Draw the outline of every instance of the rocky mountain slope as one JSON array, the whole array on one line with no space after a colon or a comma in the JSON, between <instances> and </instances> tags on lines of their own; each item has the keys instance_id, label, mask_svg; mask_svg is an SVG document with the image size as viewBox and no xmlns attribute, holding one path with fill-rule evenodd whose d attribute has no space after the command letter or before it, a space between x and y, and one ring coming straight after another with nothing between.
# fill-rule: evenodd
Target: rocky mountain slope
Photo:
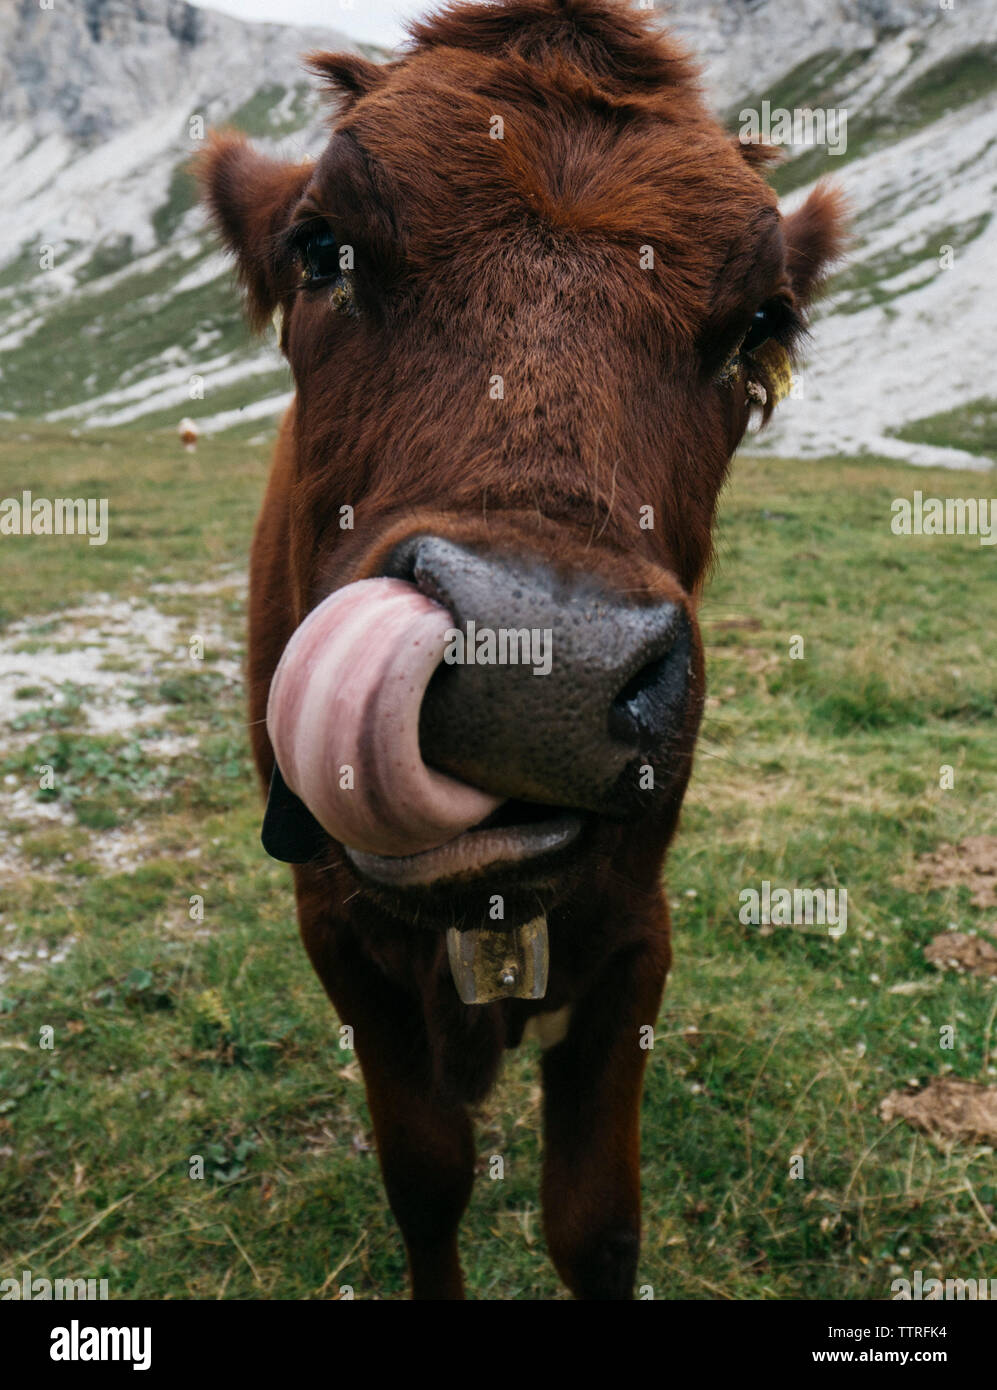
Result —
<instances>
[{"instance_id":1,"label":"rocky mountain slope","mask_svg":"<svg viewBox=\"0 0 997 1390\"><path fill-rule=\"evenodd\" d=\"M716 105L739 130L741 112L768 99L773 111L811 108L845 113L845 148L839 155L804 146L786 149L791 157L773 177L789 211L802 200L816 176L826 174L844 186L854 211L854 246L820 313L808 367L768 430L752 446L789 454L870 452L915 463L986 467L997 458L997 392L989 376L997 345L997 221L997 7L989 0L798 0L790 7L778 0L710 0L692 5L672 0L667 21L705 62L705 76Z\"/></svg>"},{"instance_id":2,"label":"rocky mountain slope","mask_svg":"<svg viewBox=\"0 0 997 1390\"><path fill-rule=\"evenodd\" d=\"M320 147L324 112L299 59L308 47L357 47L335 33L246 24L172 0L59 0L51 11L30 0L6 0L0 20L0 417L42 416L80 428L175 427L180 414L193 413L205 429L261 429L287 400L291 384L272 343L250 340L241 322L226 263L211 242L183 165L197 145L198 123L239 125L270 149L298 155ZM988 373L997 347L992 283L997 264L997 9L990 0L920 0L672 0L661 16L701 58L709 94L735 131L747 110L844 112L845 149L792 146L774 180L791 208L818 175L829 173L842 182L855 208L854 247L822 312L809 365L775 424L752 446L789 453L869 453L927 463L985 466L997 456L997 395Z\"/></svg>"}]
</instances>

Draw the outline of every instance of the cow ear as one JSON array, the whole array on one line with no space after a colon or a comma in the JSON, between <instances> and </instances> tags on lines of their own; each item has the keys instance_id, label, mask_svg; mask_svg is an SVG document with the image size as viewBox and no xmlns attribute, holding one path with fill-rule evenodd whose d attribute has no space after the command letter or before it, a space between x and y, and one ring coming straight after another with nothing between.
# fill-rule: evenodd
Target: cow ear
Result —
<instances>
[{"instance_id":1,"label":"cow ear","mask_svg":"<svg viewBox=\"0 0 997 1390\"><path fill-rule=\"evenodd\" d=\"M360 99L381 87L391 71L391 66L378 64L356 54L315 51L307 55L306 66L324 81L330 93L348 109Z\"/></svg>"},{"instance_id":2,"label":"cow ear","mask_svg":"<svg viewBox=\"0 0 997 1390\"><path fill-rule=\"evenodd\" d=\"M329 845L329 837L304 804L286 785L275 762L273 769L261 839L265 850L274 859L289 863L308 863L320 856Z\"/></svg>"},{"instance_id":3,"label":"cow ear","mask_svg":"<svg viewBox=\"0 0 997 1390\"><path fill-rule=\"evenodd\" d=\"M761 169L781 162L784 158L783 151L779 148L759 140L746 139L739 136L732 136L731 143L736 151L749 166Z\"/></svg>"},{"instance_id":4,"label":"cow ear","mask_svg":"<svg viewBox=\"0 0 997 1390\"><path fill-rule=\"evenodd\" d=\"M804 306L816 296L832 266L844 253L847 241L848 208L842 190L823 182L818 184L802 206L783 220L783 233L787 248L787 266L794 293L799 303Z\"/></svg>"},{"instance_id":5,"label":"cow ear","mask_svg":"<svg viewBox=\"0 0 997 1390\"><path fill-rule=\"evenodd\" d=\"M247 293L247 314L254 329L261 330L270 319L287 287L288 264L282 250L281 234L287 229L291 212L307 186L314 166L311 162L298 164L273 160L256 152L240 134L213 133L205 150L194 160L194 171L214 223L224 243L236 255L239 277Z\"/></svg>"}]
</instances>

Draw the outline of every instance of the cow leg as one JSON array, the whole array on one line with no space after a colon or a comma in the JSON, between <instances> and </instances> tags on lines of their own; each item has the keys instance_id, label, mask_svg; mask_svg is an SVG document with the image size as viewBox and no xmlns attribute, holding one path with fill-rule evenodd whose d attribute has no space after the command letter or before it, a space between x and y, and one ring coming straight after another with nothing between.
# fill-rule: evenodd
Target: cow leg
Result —
<instances>
[{"instance_id":1,"label":"cow leg","mask_svg":"<svg viewBox=\"0 0 997 1390\"><path fill-rule=\"evenodd\" d=\"M458 1226L471 1194L474 1174L474 1144L471 1123L463 1105L447 1102L427 1090L407 1089L403 1078L369 1059L366 1064L360 1053L376 1135L379 1158L388 1198L406 1245L413 1299L463 1299L464 1293L457 1243ZM399 1028L392 1043L411 1048L411 1036Z\"/></svg>"},{"instance_id":2,"label":"cow leg","mask_svg":"<svg viewBox=\"0 0 997 1390\"><path fill-rule=\"evenodd\" d=\"M471 1122L462 1103L441 1095L434 1081L425 1025L418 997L397 987L348 940L337 940L306 914L302 925L307 948L343 1023L352 1026L354 1044L364 1079L388 1201L405 1240L413 1299L461 1299L464 1295L457 1243L457 1230L473 1186L475 1151Z\"/></svg>"},{"instance_id":3,"label":"cow leg","mask_svg":"<svg viewBox=\"0 0 997 1390\"><path fill-rule=\"evenodd\" d=\"M542 1188L545 1231L550 1255L564 1282L576 1297L587 1299L632 1299L638 1258L640 1227L640 1097L648 1051L640 1046L642 1026L655 1025L668 966L667 940L617 957L591 991L574 1007L567 1037L546 1053L543 1060L545 1149Z\"/></svg>"}]
</instances>

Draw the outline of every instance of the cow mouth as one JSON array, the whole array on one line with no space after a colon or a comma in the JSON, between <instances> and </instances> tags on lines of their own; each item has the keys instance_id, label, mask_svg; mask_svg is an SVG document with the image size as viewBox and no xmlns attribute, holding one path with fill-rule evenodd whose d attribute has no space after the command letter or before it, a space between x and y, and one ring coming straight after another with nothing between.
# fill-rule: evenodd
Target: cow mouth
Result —
<instances>
[{"instance_id":1,"label":"cow mouth","mask_svg":"<svg viewBox=\"0 0 997 1390\"><path fill-rule=\"evenodd\" d=\"M579 839L589 815L565 807L507 798L454 779L423 762L419 742L419 714L425 690L440 662L453 620L448 610L407 582L381 578L356 582L333 593L310 614L292 636L271 684L266 723L283 781L329 836L338 842L361 879L372 885L399 889L471 881L512 868L544 881L564 852Z\"/></svg>"},{"instance_id":2,"label":"cow mouth","mask_svg":"<svg viewBox=\"0 0 997 1390\"><path fill-rule=\"evenodd\" d=\"M534 868L567 849L579 839L587 817L577 812L510 799L481 822L439 847L404 856L387 856L345 848L350 862L362 877L384 887L399 889L442 885L477 879L489 872L527 865Z\"/></svg>"},{"instance_id":3,"label":"cow mouth","mask_svg":"<svg viewBox=\"0 0 997 1390\"><path fill-rule=\"evenodd\" d=\"M382 578L358 581L334 592L313 610L291 637L272 680L267 708L267 728L283 780L331 837L348 849L378 858L405 858L442 848L485 820L501 805L504 799L450 777L425 764L419 745L419 714L426 687L442 658L453 619L447 610L408 583Z\"/></svg>"}]
</instances>

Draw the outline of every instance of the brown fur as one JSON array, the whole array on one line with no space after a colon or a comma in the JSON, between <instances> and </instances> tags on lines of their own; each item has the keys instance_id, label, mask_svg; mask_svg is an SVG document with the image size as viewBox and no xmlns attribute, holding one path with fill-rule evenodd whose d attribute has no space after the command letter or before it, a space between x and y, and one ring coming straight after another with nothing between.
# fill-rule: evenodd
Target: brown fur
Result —
<instances>
[{"instance_id":1,"label":"brown fur","mask_svg":"<svg viewBox=\"0 0 997 1390\"><path fill-rule=\"evenodd\" d=\"M691 614L709 564L716 502L750 411L744 380L724 386L717 376L761 304L777 298L795 316L813 293L840 242L842 213L836 193L821 189L787 221L758 170L771 152L739 148L707 113L688 58L640 14L612 0L514 0L482 6L459 4L416 27L410 53L380 70L352 57L312 55L311 65L336 87L341 103L329 146L314 165L267 161L234 135L217 135L200 166L215 224L236 255L254 323L284 308L283 347L296 377L297 400L284 423L251 558L250 701L256 759L265 782L274 764L263 721L270 678L294 627L331 589L374 573L395 540L421 531L549 557L568 568L596 570L623 592L675 599ZM585 856L548 889L552 981L544 1002L461 1006L448 972L441 928L457 908L428 896L411 913L365 889L331 841L321 862L295 870L303 941L343 1021L353 1024L389 1197L405 1237L416 1296L460 1297L455 1231L470 1192L475 1154L467 1106L488 1091L504 1047L517 1044L530 1013L574 1006L568 1037L545 1055L544 1225L553 1261L576 1296L630 1297L636 1267L639 1219L639 1104L644 1063L638 1030L656 1019L672 949L660 874L688 777L702 697L702 658L696 637L695 686L676 783L633 825L600 824ZM322 217L355 252L356 316L331 310L327 296L299 289L287 228ZM341 532L336 521L343 503L356 508L356 530ZM640 529L641 506L654 506L655 530ZM505 400L490 398L493 375L505 378ZM504 140L489 138L492 116L504 118ZM654 248L654 269L641 269L642 247Z\"/></svg>"}]
</instances>

